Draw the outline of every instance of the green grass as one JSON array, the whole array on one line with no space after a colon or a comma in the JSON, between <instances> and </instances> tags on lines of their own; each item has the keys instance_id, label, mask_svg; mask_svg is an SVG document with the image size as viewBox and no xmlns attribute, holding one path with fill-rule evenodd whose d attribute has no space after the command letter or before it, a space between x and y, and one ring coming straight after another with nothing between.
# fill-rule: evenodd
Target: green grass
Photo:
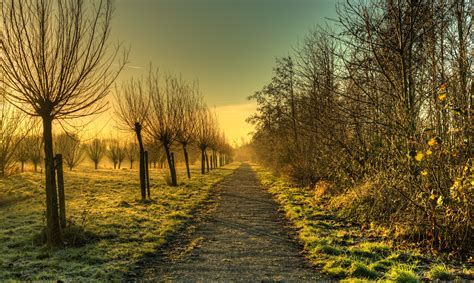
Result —
<instances>
[{"instance_id":1,"label":"green grass","mask_svg":"<svg viewBox=\"0 0 474 283\"><path fill-rule=\"evenodd\" d=\"M428 278L432 280L438 279L441 280L446 281L453 280L455 276L454 275L452 271L445 266L443 265L436 265L432 267L431 268L427 273L428 273Z\"/></svg>"},{"instance_id":2,"label":"green grass","mask_svg":"<svg viewBox=\"0 0 474 283\"><path fill-rule=\"evenodd\" d=\"M65 184L68 221L73 224L65 233L68 240L77 237L76 241L83 241L82 246L69 242L63 249L49 250L37 243L44 225L44 175L39 173L22 173L0 181L0 281L13 280L38 280L97 281L120 280L141 259L152 254L175 235L194 214L196 208L207 200L214 185L235 170L239 164L232 164L202 176L197 170L193 170L191 180L187 179L183 170L179 169L180 182L178 187L170 187L165 184L166 171L151 169L150 174L152 187L151 192L152 201L143 203L139 200L140 196L137 171L124 169L120 170L103 169L97 170L82 168L72 171L65 171Z\"/></svg>"},{"instance_id":3,"label":"green grass","mask_svg":"<svg viewBox=\"0 0 474 283\"><path fill-rule=\"evenodd\" d=\"M315 190L308 187L303 188L294 186L283 177L277 177L269 171L257 165L252 165L261 183L266 187L283 209L287 217L298 232L299 238L304 245L308 260L315 266L322 269L322 271L335 279L346 279L351 282L386 279L399 282L416 282L422 274L429 274L428 278L446 278L442 269L426 262L434 262L434 257L428 254L422 254L415 250L403 249L399 246L395 246L385 230L370 224L371 229L363 231L358 225L350 223L338 218L337 211L331 211L322 206L321 202L316 200ZM470 268L466 270L462 264L457 263L456 274L465 279L474 279ZM455 274L451 270L449 274Z\"/></svg>"}]
</instances>

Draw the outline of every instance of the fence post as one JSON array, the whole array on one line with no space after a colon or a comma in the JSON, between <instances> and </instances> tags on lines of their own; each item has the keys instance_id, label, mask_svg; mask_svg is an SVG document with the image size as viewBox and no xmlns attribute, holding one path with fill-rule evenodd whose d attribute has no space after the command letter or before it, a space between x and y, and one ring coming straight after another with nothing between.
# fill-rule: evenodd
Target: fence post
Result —
<instances>
[{"instance_id":1,"label":"fence post","mask_svg":"<svg viewBox=\"0 0 474 283\"><path fill-rule=\"evenodd\" d=\"M56 154L55 159L56 163L58 194L59 206L59 210L60 224L62 228L66 228L66 215L64 187L63 166L62 159L62 155L60 154Z\"/></svg>"},{"instance_id":2,"label":"fence post","mask_svg":"<svg viewBox=\"0 0 474 283\"><path fill-rule=\"evenodd\" d=\"M146 180L146 184L148 199L150 199L150 190L149 173L149 166L148 151L146 151L144 152L145 164L145 170Z\"/></svg>"}]
</instances>

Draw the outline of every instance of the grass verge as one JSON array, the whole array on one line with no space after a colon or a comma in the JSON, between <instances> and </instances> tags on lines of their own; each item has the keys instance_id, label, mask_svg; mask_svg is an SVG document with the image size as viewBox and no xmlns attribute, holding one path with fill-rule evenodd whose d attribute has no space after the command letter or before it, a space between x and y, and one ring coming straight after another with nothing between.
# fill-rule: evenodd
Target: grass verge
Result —
<instances>
[{"instance_id":1,"label":"grass verge","mask_svg":"<svg viewBox=\"0 0 474 283\"><path fill-rule=\"evenodd\" d=\"M67 214L71 228L67 231L69 240L77 236L77 241L84 241L79 245L68 243L63 249L49 250L37 242L44 224L44 178L42 174L24 173L5 179L0 179L0 212L0 281L13 280L26 280L99 281L120 280L143 258L155 253L157 249L167 243L192 217L197 207L206 201L216 184L232 173L240 165L236 163L212 171L210 174L202 175L196 170L192 170L192 179L182 178L178 187L170 187L165 184L165 170L150 170L152 201L142 203L139 199L140 195L137 170L93 170L85 168L75 171L65 171L65 179ZM185 176L184 170L180 170L180 176Z\"/></svg>"},{"instance_id":2,"label":"grass verge","mask_svg":"<svg viewBox=\"0 0 474 283\"><path fill-rule=\"evenodd\" d=\"M317 196L311 188L303 188L294 186L283 177L277 177L269 171L257 165L252 165L253 169L256 173L262 185L269 190L280 205L286 216L297 230L299 239L303 243L308 260L320 271L331 276L335 279L345 279L351 282L356 282L360 280L388 280L398 282L416 282L420 280L431 280L436 279L445 280L449 279L474 280L474 269L472 263L450 262L450 269L446 268L446 264L430 255L425 255L415 250L406 250L396 246L383 232L375 229L368 231L355 224L346 222L338 218L336 212L325 209L316 200Z\"/></svg>"}]
</instances>

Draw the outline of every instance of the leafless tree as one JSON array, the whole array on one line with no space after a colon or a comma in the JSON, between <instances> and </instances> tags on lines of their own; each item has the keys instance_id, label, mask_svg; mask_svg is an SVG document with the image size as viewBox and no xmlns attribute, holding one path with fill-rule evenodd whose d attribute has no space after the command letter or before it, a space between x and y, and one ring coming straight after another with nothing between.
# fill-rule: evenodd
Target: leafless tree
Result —
<instances>
[{"instance_id":1,"label":"leafless tree","mask_svg":"<svg viewBox=\"0 0 474 283\"><path fill-rule=\"evenodd\" d=\"M114 167L114 169L120 169L122 161L126 158L125 157L126 151L124 146L121 144L119 140L115 138L112 138L108 140L106 147L106 154L112 162Z\"/></svg>"},{"instance_id":2,"label":"leafless tree","mask_svg":"<svg viewBox=\"0 0 474 283\"><path fill-rule=\"evenodd\" d=\"M93 161L95 169L98 169L98 165L105 153L106 148L104 143L101 139L95 138L90 143L86 145L86 152L89 158Z\"/></svg>"},{"instance_id":3,"label":"leafless tree","mask_svg":"<svg viewBox=\"0 0 474 283\"><path fill-rule=\"evenodd\" d=\"M208 155L206 151L213 144L217 127L215 116L206 106L202 106L198 113L197 120L198 124L196 128L195 137L196 143L201 151L201 173L204 174L206 170L206 165L209 172L209 159Z\"/></svg>"},{"instance_id":4,"label":"leafless tree","mask_svg":"<svg viewBox=\"0 0 474 283\"><path fill-rule=\"evenodd\" d=\"M11 171L15 161L15 150L26 134L25 128L20 125L24 124L26 117L5 100L3 95L0 93L0 176L5 176L12 172Z\"/></svg>"},{"instance_id":5,"label":"leafless tree","mask_svg":"<svg viewBox=\"0 0 474 283\"><path fill-rule=\"evenodd\" d=\"M187 173L188 178L190 178L189 156L188 152L187 147L193 140L197 126L198 125L197 121L199 110L202 106L202 99L197 82L195 82L191 85L186 85L185 87L183 99L182 103L180 105L176 105L176 107L182 107L178 110L182 113L180 114L182 121L179 123L180 127L179 132L177 136L177 140L182 147L184 155L184 157Z\"/></svg>"},{"instance_id":6,"label":"leafless tree","mask_svg":"<svg viewBox=\"0 0 474 283\"><path fill-rule=\"evenodd\" d=\"M36 172L38 171L38 165L41 164L43 157L43 152L42 148L43 144L43 140L41 136L37 134L26 137L25 139L30 146L29 152L28 155L29 160L33 163L35 173Z\"/></svg>"},{"instance_id":7,"label":"leafless tree","mask_svg":"<svg viewBox=\"0 0 474 283\"><path fill-rule=\"evenodd\" d=\"M132 142L131 142L127 144L126 149L126 155L128 160L130 164L130 169L133 169L133 164L139 154L139 152L137 149L139 148L136 143Z\"/></svg>"},{"instance_id":8,"label":"leafless tree","mask_svg":"<svg viewBox=\"0 0 474 283\"><path fill-rule=\"evenodd\" d=\"M122 84L120 88L116 88L115 111L118 128L124 131L131 131L135 133L138 142L139 150L139 165L140 187L142 200L145 200L147 195L146 179L145 162L145 158L144 154L145 150L142 134L145 127L146 129L146 120L149 109L149 94L148 94L151 75L152 70L150 65L150 71L147 81L141 80L131 80Z\"/></svg>"},{"instance_id":9,"label":"leafless tree","mask_svg":"<svg viewBox=\"0 0 474 283\"><path fill-rule=\"evenodd\" d=\"M59 223L57 194L54 170L52 120L86 116L106 110L106 104L103 99L107 94L111 85L123 67L125 60L117 67L113 66L119 52L119 47L110 51L107 43L109 35L113 6L110 0L96 1L89 6L83 1L5 0L2 4L1 56L2 60L0 67L8 100L27 114L41 117L43 124L43 133L45 157L46 191L46 235L48 246L60 246L62 242L62 235Z\"/></svg>"},{"instance_id":10,"label":"leafless tree","mask_svg":"<svg viewBox=\"0 0 474 283\"><path fill-rule=\"evenodd\" d=\"M80 137L76 134L62 133L56 137L55 142L55 149L56 153L61 154L63 159L70 170L78 166L82 162L84 155L83 148L81 145Z\"/></svg>"},{"instance_id":11,"label":"leafless tree","mask_svg":"<svg viewBox=\"0 0 474 283\"><path fill-rule=\"evenodd\" d=\"M15 156L17 161L20 162L21 173L22 172L24 172L24 166L25 162L27 162L29 158L30 146L26 138L26 137L17 142L16 150L15 151Z\"/></svg>"},{"instance_id":12,"label":"leafless tree","mask_svg":"<svg viewBox=\"0 0 474 283\"><path fill-rule=\"evenodd\" d=\"M177 186L177 178L171 147L172 143L176 140L178 134L181 127L180 123L182 122L179 109L183 99L183 84L181 79L167 74L164 78L164 85L160 86L158 73L156 72L150 75L150 82L149 82L151 101L150 115L148 116L147 123L148 124L147 131L152 139L162 144L168 162L171 178L171 183L173 186Z\"/></svg>"}]
</instances>

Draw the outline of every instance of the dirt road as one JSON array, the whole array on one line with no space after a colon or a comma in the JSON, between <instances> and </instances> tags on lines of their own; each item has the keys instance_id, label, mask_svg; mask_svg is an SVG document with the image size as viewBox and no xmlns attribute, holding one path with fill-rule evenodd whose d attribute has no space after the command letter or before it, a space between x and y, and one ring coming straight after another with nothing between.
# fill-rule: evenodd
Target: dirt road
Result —
<instances>
[{"instance_id":1,"label":"dirt road","mask_svg":"<svg viewBox=\"0 0 474 283\"><path fill-rule=\"evenodd\" d=\"M300 252L301 248L295 241L291 235L291 231L283 217L277 210L277 205L272 199L271 195L262 188L250 166L243 164L235 173L222 182L215 198L215 208L189 232L179 236L176 244L160 256L145 262L138 273L144 275L144 279L187 282L232 281L278 281L291 282L311 281L322 279L311 267Z\"/></svg>"}]
</instances>

